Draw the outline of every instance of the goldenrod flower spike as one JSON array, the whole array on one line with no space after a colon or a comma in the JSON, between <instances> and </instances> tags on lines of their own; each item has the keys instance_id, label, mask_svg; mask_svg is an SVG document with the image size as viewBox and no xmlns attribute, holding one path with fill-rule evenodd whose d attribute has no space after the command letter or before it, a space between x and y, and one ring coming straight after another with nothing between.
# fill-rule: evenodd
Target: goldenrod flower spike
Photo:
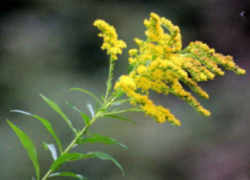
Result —
<instances>
[{"instance_id":1,"label":"goldenrod flower spike","mask_svg":"<svg viewBox=\"0 0 250 180\"><path fill-rule=\"evenodd\" d=\"M192 91L204 98L209 98L209 96L202 88L198 86L197 82L214 79L215 75L224 75L224 71L219 66L219 65L228 70L232 70L238 74L243 74L246 72L237 66L233 61L231 56L225 56L215 52L215 50L210 48L205 44L199 41L191 42L183 51L180 31L178 26L173 25L168 19L159 17L156 13L151 13L150 18L143 21L146 28L145 34L148 39L144 41L135 37L135 41L138 46L138 49L129 49L129 63L133 68L127 77L122 76L116 85L116 89L124 91L131 100L131 103L138 106L147 114L155 118L157 122L163 123L167 120L177 125L181 124L169 111L169 110L161 106L157 106L148 98L150 90L167 95L169 93L170 93L182 99L204 115L209 117L210 113L207 109L202 107L195 97L193 97L191 93L184 89L181 82L189 86ZM168 33L164 32L164 28L168 29Z\"/></svg>"},{"instance_id":2,"label":"goldenrod flower spike","mask_svg":"<svg viewBox=\"0 0 250 180\"><path fill-rule=\"evenodd\" d=\"M173 25L171 21L165 18L161 18L160 16L155 13L151 13L149 19L145 19L144 24L146 26L147 30L145 31L145 35L147 36L149 41L155 42L160 44L162 49L163 49L166 51L177 51L181 49L182 48L182 44L180 30L178 26ZM165 33L164 28L170 33Z\"/></svg>"},{"instance_id":3,"label":"goldenrod flower spike","mask_svg":"<svg viewBox=\"0 0 250 180\"><path fill-rule=\"evenodd\" d=\"M103 43L101 47L103 50L107 50L107 54L111 56L112 60L116 60L118 59L117 55L120 54L122 54L122 49L125 48L126 48L126 44L123 40L119 40L117 35L116 30L113 26L108 24L108 23L103 20L97 19L99 20L94 21L93 25L97 27L97 28L102 32L98 34L98 36L103 38Z\"/></svg>"},{"instance_id":4,"label":"goldenrod flower spike","mask_svg":"<svg viewBox=\"0 0 250 180\"><path fill-rule=\"evenodd\" d=\"M149 19L145 19L144 24L146 28L145 34L146 36L146 40L135 38L135 41L138 47L137 49L134 48L129 50L129 63L132 68L128 75L122 75L115 85L116 90L123 91L130 99L131 104L136 106L146 113L148 115L153 117L157 122L161 123L168 121L176 125L180 125L180 121L166 108L159 105L155 105L153 101L149 97L151 91L167 95L170 93L178 97L189 104L196 110L206 116L209 116L211 113L201 105L197 99L190 92L184 88L182 84L186 84L192 92L197 94L202 97L208 99L209 95L198 84L198 82L212 80L217 75L221 76L225 74L222 68L233 71L240 75L245 74L245 70L236 65L231 56L225 56L216 52L206 44L199 41L191 42L186 48L182 49L182 41L179 27L172 24L172 22L165 18L160 16L155 13L151 13Z\"/></svg>"}]
</instances>

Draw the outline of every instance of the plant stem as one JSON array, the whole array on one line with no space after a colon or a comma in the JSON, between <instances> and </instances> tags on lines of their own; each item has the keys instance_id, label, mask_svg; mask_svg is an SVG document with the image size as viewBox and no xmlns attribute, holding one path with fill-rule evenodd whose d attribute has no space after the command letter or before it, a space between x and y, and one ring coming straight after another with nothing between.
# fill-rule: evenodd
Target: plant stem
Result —
<instances>
[{"instance_id":1,"label":"plant stem","mask_svg":"<svg viewBox=\"0 0 250 180\"><path fill-rule=\"evenodd\" d=\"M51 170L52 169L48 170L46 174L45 174L41 180L46 180L52 172Z\"/></svg>"},{"instance_id":2,"label":"plant stem","mask_svg":"<svg viewBox=\"0 0 250 180\"><path fill-rule=\"evenodd\" d=\"M89 123L82 128L81 131L78 132L74 138L65 149L61 154L61 156L64 154L68 153L75 145L78 139L86 133L88 129L98 118L102 116L102 114L99 110L95 115L96 116L93 116ZM46 173L41 180L47 180L49 176L49 174L50 176L52 172L50 168Z\"/></svg>"},{"instance_id":3,"label":"plant stem","mask_svg":"<svg viewBox=\"0 0 250 180\"><path fill-rule=\"evenodd\" d=\"M103 112L99 110L92 118L89 123L84 126L79 132L77 132L75 137L74 138L64 150L61 154L60 156L61 156L67 153L77 144L77 140L86 133L88 129L96 120L104 115L104 113ZM104 100L103 105L104 108L106 109L114 102L115 98L109 101L108 103L108 98L112 87L112 83L114 67L114 61L111 57L110 60L110 64L108 78L107 82L107 86ZM53 171L50 168L46 173L41 180L47 180L49 176L50 176Z\"/></svg>"},{"instance_id":4,"label":"plant stem","mask_svg":"<svg viewBox=\"0 0 250 180\"><path fill-rule=\"evenodd\" d=\"M110 61L109 59L110 63L109 61L110 66L109 67L109 71L108 78L106 86L107 86L106 92L104 100L106 102L112 87L112 82L113 76L114 64L115 66L114 61L110 56Z\"/></svg>"},{"instance_id":5,"label":"plant stem","mask_svg":"<svg viewBox=\"0 0 250 180\"><path fill-rule=\"evenodd\" d=\"M105 117L107 115L112 115L124 113L129 112L142 112L142 110L137 108L128 108L130 109L126 109L118 111L104 113Z\"/></svg>"}]
</instances>

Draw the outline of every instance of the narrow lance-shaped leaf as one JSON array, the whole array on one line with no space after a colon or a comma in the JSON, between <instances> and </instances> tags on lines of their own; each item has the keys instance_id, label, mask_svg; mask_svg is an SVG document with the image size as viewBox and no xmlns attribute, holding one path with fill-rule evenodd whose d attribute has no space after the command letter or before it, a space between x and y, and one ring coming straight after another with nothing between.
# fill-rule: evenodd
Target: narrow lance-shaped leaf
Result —
<instances>
[{"instance_id":1,"label":"narrow lance-shaped leaf","mask_svg":"<svg viewBox=\"0 0 250 180\"><path fill-rule=\"evenodd\" d=\"M129 99L121 99L123 100L118 100L112 103L112 107L115 106L119 106L125 103L128 103L129 101Z\"/></svg>"},{"instance_id":2,"label":"narrow lance-shaped leaf","mask_svg":"<svg viewBox=\"0 0 250 180\"><path fill-rule=\"evenodd\" d=\"M7 122L9 125L11 127L18 137L21 143L27 152L29 157L31 160L35 169L36 175L36 179L39 180L40 178L40 169L38 160L37 153L36 149L30 138L20 129L11 122L8 119Z\"/></svg>"},{"instance_id":3,"label":"narrow lance-shaped leaf","mask_svg":"<svg viewBox=\"0 0 250 180\"><path fill-rule=\"evenodd\" d=\"M51 122L50 124L49 120L46 119L39 116L35 114L31 114L31 113L20 110L11 110L11 112L15 112L30 116L40 121L47 130L51 135L54 139L57 145L60 152L60 154L63 150L62 145L60 140L57 136L53 128Z\"/></svg>"},{"instance_id":4,"label":"narrow lance-shaped leaf","mask_svg":"<svg viewBox=\"0 0 250 180\"><path fill-rule=\"evenodd\" d=\"M103 116L106 117L111 117L109 118L117 119L123 121L127 121L133 124L137 124L135 122L125 117L124 117L117 115L110 114L106 114L106 115Z\"/></svg>"},{"instance_id":5,"label":"narrow lance-shaped leaf","mask_svg":"<svg viewBox=\"0 0 250 180\"><path fill-rule=\"evenodd\" d=\"M52 125L51 124L48 120L41 117L37 115L32 115L32 117L37 119L40 120L40 121L48 131L54 139L55 140L59 150L61 152L63 151L62 144L60 140L57 136L54 130L53 129Z\"/></svg>"},{"instance_id":6,"label":"narrow lance-shaped leaf","mask_svg":"<svg viewBox=\"0 0 250 180\"><path fill-rule=\"evenodd\" d=\"M78 144L92 143L96 143L111 144L116 144L121 146L122 148L127 149L129 148L125 145L119 142L115 139L107 136L103 136L98 134L94 134L88 137L82 138L77 141Z\"/></svg>"},{"instance_id":7,"label":"narrow lance-shaped leaf","mask_svg":"<svg viewBox=\"0 0 250 180\"><path fill-rule=\"evenodd\" d=\"M67 177L71 177L76 178L80 180L87 180L87 178L79 174L78 174L71 172L55 172L57 173L53 173L49 175L49 179L51 177L56 177L60 176Z\"/></svg>"},{"instance_id":8,"label":"narrow lance-shaped leaf","mask_svg":"<svg viewBox=\"0 0 250 180\"><path fill-rule=\"evenodd\" d=\"M56 112L63 118L72 131L76 134L77 134L77 130L73 127L71 120L66 116L58 105L54 102L46 97L42 95L40 95L45 102Z\"/></svg>"},{"instance_id":9,"label":"narrow lance-shaped leaf","mask_svg":"<svg viewBox=\"0 0 250 180\"><path fill-rule=\"evenodd\" d=\"M80 88L72 88L69 90L74 91L78 91L88 95L92 97L97 103L101 105L102 103L100 99L93 93L87 90Z\"/></svg>"},{"instance_id":10,"label":"narrow lance-shaped leaf","mask_svg":"<svg viewBox=\"0 0 250 180\"><path fill-rule=\"evenodd\" d=\"M102 160L109 160L113 162L121 171L123 176L125 175L125 172L123 168L119 162L111 156L108 154L101 152L90 152L87 154L91 155L89 154L93 155L97 158L98 158Z\"/></svg>"},{"instance_id":11,"label":"narrow lance-shaped leaf","mask_svg":"<svg viewBox=\"0 0 250 180\"><path fill-rule=\"evenodd\" d=\"M86 126L87 125L88 125L90 121L90 117L84 113L80 111L81 112L79 112Z\"/></svg>"},{"instance_id":12,"label":"narrow lance-shaped leaf","mask_svg":"<svg viewBox=\"0 0 250 180\"><path fill-rule=\"evenodd\" d=\"M94 117L95 113L92 105L91 104L87 104L87 107L91 114L92 118Z\"/></svg>"},{"instance_id":13,"label":"narrow lance-shaped leaf","mask_svg":"<svg viewBox=\"0 0 250 180\"><path fill-rule=\"evenodd\" d=\"M56 161L57 157L58 157L56 148L54 144L51 144L43 143L45 149L50 151L52 157L54 161L55 159Z\"/></svg>"},{"instance_id":14,"label":"narrow lance-shaped leaf","mask_svg":"<svg viewBox=\"0 0 250 180\"><path fill-rule=\"evenodd\" d=\"M50 169L52 172L59 168L61 165L67 162L79 160L93 158L98 158L102 160L111 160L121 171L124 176L124 170L117 160L116 160L111 156L108 154L100 152L90 152L85 154L81 153L66 153L62 155L55 161L53 163L50 168Z\"/></svg>"},{"instance_id":15,"label":"narrow lance-shaped leaf","mask_svg":"<svg viewBox=\"0 0 250 180\"><path fill-rule=\"evenodd\" d=\"M80 113L81 116L86 126L87 124L88 126L90 119L90 117L84 113L77 107L76 106L71 104L68 102L65 103L67 104L74 110Z\"/></svg>"},{"instance_id":16,"label":"narrow lance-shaped leaf","mask_svg":"<svg viewBox=\"0 0 250 180\"><path fill-rule=\"evenodd\" d=\"M74 161L84 159L90 158L91 156L92 155L77 153L66 153L57 158L57 160L53 162L50 168L50 169L52 172L56 170L63 164L70 161Z\"/></svg>"}]
</instances>

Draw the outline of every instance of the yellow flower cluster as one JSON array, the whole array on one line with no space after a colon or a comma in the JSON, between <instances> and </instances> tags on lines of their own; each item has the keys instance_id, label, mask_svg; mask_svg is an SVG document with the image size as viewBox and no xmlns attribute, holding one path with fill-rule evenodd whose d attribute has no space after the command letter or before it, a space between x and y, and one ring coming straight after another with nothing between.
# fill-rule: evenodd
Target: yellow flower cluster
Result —
<instances>
[{"instance_id":1,"label":"yellow flower cluster","mask_svg":"<svg viewBox=\"0 0 250 180\"><path fill-rule=\"evenodd\" d=\"M200 105L196 98L188 91L184 89L183 84L187 85L193 93L195 93L204 98L209 99L208 94L196 83L203 81L211 80L217 75L224 75L224 71L219 66L232 71L240 75L245 74L245 70L241 69L235 64L231 56L225 56L216 52L205 44L199 41L191 42L186 48L182 49L182 41L179 27L172 24L172 22L162 17L160 17L155 13L151 13L150 18L145 20L144 24L146 28L145 34L147 38L145 41L135 37L135 41L139 48L129 49L129 63L132 68L128 75L123 75L116 83L114 88L118 91L123 91L130 99L132 104L138 107L150 116L156 119L157 122L162 123L166 121L166 120L176 125L181 125L180 121L167 109L159 105L155 105L149 97L150 90L158 93L167 95L170 93L180 98L189 104L199 112L206 116L210 115L209 111Z\"/></svg>"},{"instance_id":2,"label":"yellow flower cluster","mask_svg":"<svg viewBox=\"0 0 250 180\"><path fill-rule=\"evenodd\" d=\"M125 48L126 48L126 44L123 40L119 40L115 28L111 25L110 25L106 22L102 20L99 19L95 21L93 25L97 27L97 28L102 32L98 34L98 36L103 38L103 43L100 49L107 50L107 54L110 55L112 60L116 60L118 59L117 56L118 54L122 54L122 49Z\"/></svg>"}]
</instances>

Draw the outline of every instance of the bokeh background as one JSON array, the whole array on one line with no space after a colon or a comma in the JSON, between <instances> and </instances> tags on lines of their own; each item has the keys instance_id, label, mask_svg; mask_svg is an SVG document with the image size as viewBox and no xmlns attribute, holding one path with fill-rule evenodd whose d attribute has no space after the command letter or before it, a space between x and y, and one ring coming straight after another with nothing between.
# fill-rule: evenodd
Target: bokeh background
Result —
<instances>
[{"instance_id":1,"label":"bokeh background","mask_svg":"<svg viewBox=\"0 0 250 180\"><path fill-rule=\"evenodd\" d=\"M7 125L6 121L7 117L31 136L38 149L42 172L43 174L51 162L50 154L42 148L42 142L53 142L39 122L19 114L10 113L10 109L20 109L41 115L50 119L61 139L66 143L71 139L72 135L58 115L50 109L40 98L41 93L56 101L71 118L76 126L81 126L82 122L78 114L74 112L66 105L67 101L77 105L87 113L86 103L94 103L90 98L81 94L69 92L69 88L74 87L85 88L99 95L104 92L108 68L108 57L100 49L101 41L97 36L97 31L92 25L93 21L98 18L105 19L116 27L120 37L126 41L129 47L135 47L133 41L134 37L144 38L144 31L143 20L148 17L150 12L155 12L170 19L182 29L184 47L189 41L200 40L208 44L219 52L233 55L237 63L249 72L250 62L250 0L203 0L199 1L189 0L132 0L122 1L114 0L11 0L0 4L0 180L27 180L34 176L32 164L15 135ZM158 95L154 95L155 100L170 108L175 115L182 121L182 127L174 127L168 124L157 124L149 118L140 113L130 113L125 115L135 121L137 125L110 119L105 119L97 123L91 130L118 139L130 148L126 151L115 145L89 145L76 149L83 152L100 150L112 154L125 168L126 176L122 177L118 169L111 162L98 160L89 160L66 164L62 169L80 173L92 180L113 180L122 179L136 180L140 179L151 180L250 180L250 130L250 111L249 107L250 95L249 73L244 76L238 76L228 71L224 77L218 77L212 81L200 85L212 96L209 101L201 100L202 104L212 111L212 116L208 118L202 116L180 100L171 96L165 97ZM127 72L127 49L117 62L115 77ZM71 178L56 178L62 180Z\"/></svg>"}]
</instances>

